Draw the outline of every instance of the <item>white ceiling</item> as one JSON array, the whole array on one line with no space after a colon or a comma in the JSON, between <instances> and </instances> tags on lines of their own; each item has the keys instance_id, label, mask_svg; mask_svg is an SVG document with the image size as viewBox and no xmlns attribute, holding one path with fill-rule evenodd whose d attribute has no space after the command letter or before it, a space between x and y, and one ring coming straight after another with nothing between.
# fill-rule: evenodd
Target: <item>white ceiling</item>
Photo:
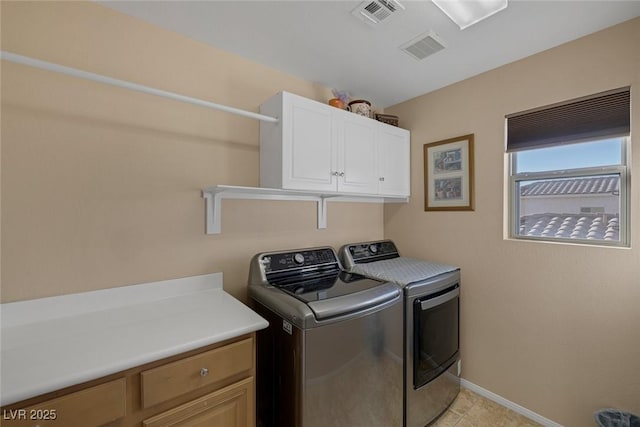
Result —
<instances>
[{"instance_id":1,"label":"white ceiling","mask_svg":"<svg viewBox=\"0 0 640 427\"><path fill-rule=\"evenodd\" d=\"M300 0L278 1L200 1L186 0L154 1L100 1L106 6L295 76L352 94L356 98L366 98L381 107L387 107L616 24L640 15L640 1L599 0L511 0L506 10L462 31L429 0L399 0L406 8L374 27L352 16L350 12L362 2L329 0L321 1ZM399 46L431 29L445 42L446 48L419 62L400 50Z\"/></svg>"}]
</instances>

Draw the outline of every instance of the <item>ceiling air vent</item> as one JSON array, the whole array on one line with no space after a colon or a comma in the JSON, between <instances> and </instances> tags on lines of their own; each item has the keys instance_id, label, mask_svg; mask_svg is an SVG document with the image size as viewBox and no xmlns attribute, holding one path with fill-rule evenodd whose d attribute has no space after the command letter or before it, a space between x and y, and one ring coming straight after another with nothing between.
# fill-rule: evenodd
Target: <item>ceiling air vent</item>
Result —
<instances>
[{"instance_id":1,"label":"ceiling air vent","mask_svg":"<svg viewBox=\"0 0 640 427\"><path fill-rule=\"evenodd\" d=\"M422 60L435 53L444 49L446 44L432 31L420 35L408 42L400 46L401 49L412 57L417 60Z\"/></svg>"},{"instance_id":2,"label":"ceiling air vent","mask_svg":"<svg viewBox=\"0 0 640 427\"><path fill-rule=\"evenodd\" d=\"M400 10L404 10L404 6L401 5L398 0L372 0L363 2L350 13L355 16L372 25L375 25L383 22L387 20Z\"/></svg>"}]
</instances>

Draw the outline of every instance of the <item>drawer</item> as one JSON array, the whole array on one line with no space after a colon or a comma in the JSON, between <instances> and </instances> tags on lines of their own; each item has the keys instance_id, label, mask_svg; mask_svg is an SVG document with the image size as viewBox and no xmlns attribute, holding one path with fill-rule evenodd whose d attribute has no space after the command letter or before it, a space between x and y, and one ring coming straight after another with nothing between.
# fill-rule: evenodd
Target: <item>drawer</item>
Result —
<instances>
[{"instance_id":1,"label":"drawer","mask_svg":"<svg viewBox=\"0 0 640 427\"><path fill-rule=\"evenodd\" d=\"M125 378L121 378L113 381L89 388L57 398L23 409L3 409L3 427L48 427L96 427L125 416L126 411Z\"/></svg>"},{"instance_id":2,"label":"drawer","mask_svg":"<svg viewBox=\"0 0 640 427\"><path fill-rule=\"evenodd\" d=\"M174 362L141 372L142 398L142 406L146 408L208 385L214 384L244 373L248 376L252 374L253 364L253 337Z\"/></svg>"}]
</instances>

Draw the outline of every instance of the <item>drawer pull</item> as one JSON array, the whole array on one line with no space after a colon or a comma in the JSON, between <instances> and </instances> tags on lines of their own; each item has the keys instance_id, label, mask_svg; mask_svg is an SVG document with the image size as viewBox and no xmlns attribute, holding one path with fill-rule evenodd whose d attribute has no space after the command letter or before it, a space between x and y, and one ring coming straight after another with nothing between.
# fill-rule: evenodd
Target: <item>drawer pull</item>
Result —
<instances>
[{"instance_id":1,"label":"drawer pull","mask_svg":"<svg viewBox=\"0 0 640 427\"><path fill-rule=\"evenodd\" d=\"M207 376L209 372L210 371L206 368L201 368L200 372L200 376L203 377Z\"/></svg>"}]
</instances>

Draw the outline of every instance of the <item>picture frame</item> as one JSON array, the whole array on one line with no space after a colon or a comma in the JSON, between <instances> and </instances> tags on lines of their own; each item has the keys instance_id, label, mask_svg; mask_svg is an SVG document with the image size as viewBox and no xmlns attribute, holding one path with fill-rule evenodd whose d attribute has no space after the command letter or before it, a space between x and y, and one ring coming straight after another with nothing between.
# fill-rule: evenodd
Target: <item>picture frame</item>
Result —
<instances>
[{"instance_id":1,"label":"picture frame","mask_svg":"<svg viewBox=\"0 0 640 427\"><path fill-rule=\"evenodd\" d=\"M423 148L424 156L424 182L425 188L424 211L474 211L474 134L466 135L425 144Z\"/></svg>"}]
</instances>

